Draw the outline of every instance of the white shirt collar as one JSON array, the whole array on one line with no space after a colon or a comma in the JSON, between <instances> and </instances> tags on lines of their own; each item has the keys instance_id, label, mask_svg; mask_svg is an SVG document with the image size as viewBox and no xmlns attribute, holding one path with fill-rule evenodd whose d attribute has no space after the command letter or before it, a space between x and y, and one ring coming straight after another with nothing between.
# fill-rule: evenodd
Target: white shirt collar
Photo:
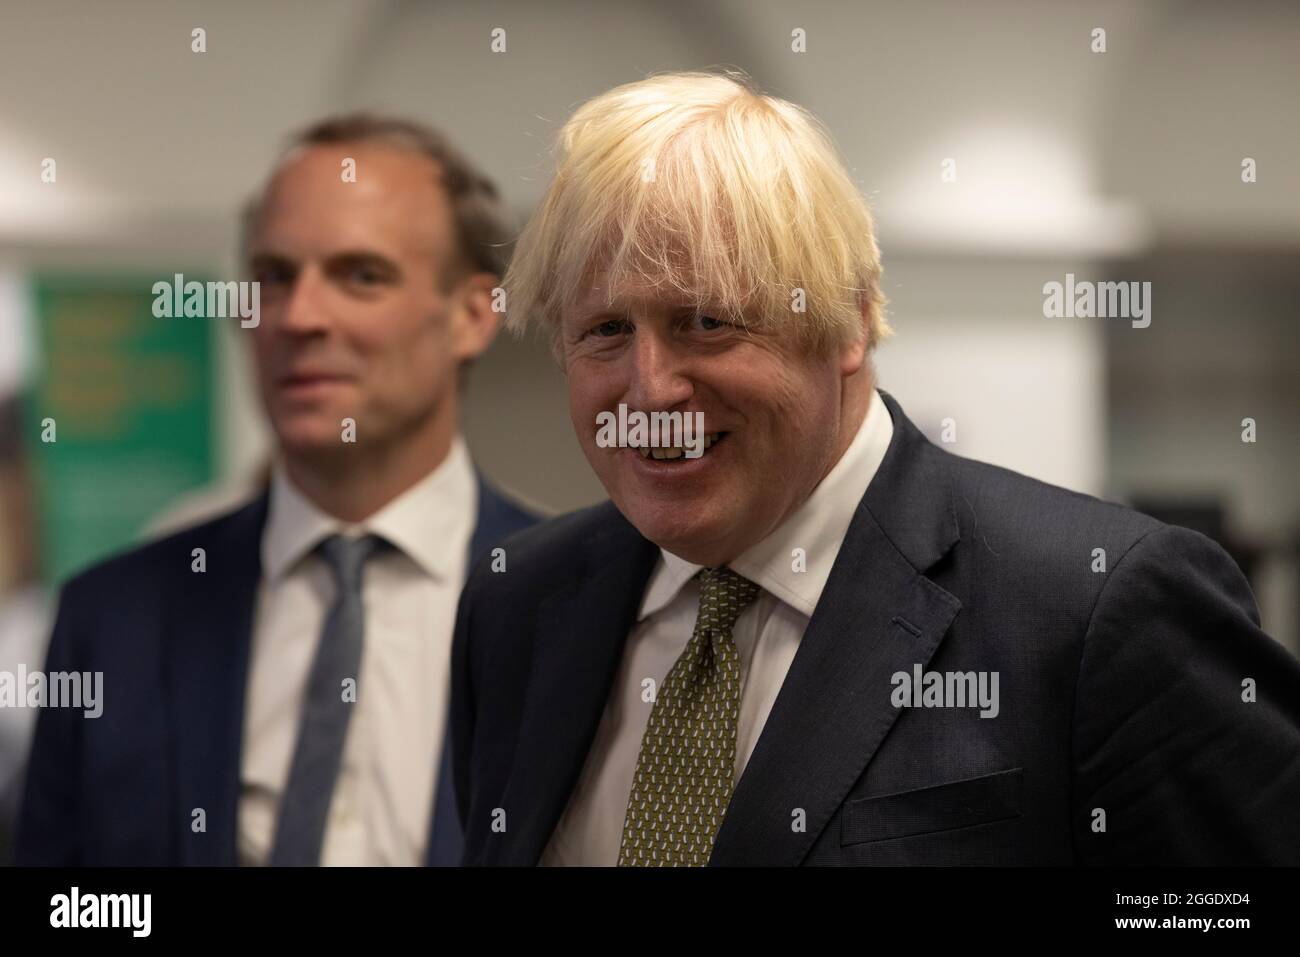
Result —
<instances>
[{"instance_id":1,"label":"white shirt collar","mask_svg":"<svg viewBox=\"0 0 1300 957\"><path fill-rule=\"evenodd\" d=\"M812 616L858 506L887 451L893 432L892 419L877 390L873 390L868 410L853 440L835 465L804 502L767 537L741 554L728 566L807 617ZM646 589L638 621L666 607L701 567L663 550ZM804 550L806 568L801 572L793 570L795 548Z\"/></svg>"},{"instance_id":2,"label":"white shirt collar","mask_svg":"<svg viewBox=\"0 0 1300 957\"><path fill-rule=\"evenodd\" d=\"M272 470L268 516L261 544L262 573L270 580L278 580L328 536L337 533L350 536L371 533L381 536L415 562L427 574L436 579L451 577L461 557L446 547L448 542L461 540L457 532L473 525L477 511L478 488L471 460L462 438L457 434L446 458L436 469L361 523L346 523L323 512L295 487L279 461Z\"/></svg>"}]
</instances>

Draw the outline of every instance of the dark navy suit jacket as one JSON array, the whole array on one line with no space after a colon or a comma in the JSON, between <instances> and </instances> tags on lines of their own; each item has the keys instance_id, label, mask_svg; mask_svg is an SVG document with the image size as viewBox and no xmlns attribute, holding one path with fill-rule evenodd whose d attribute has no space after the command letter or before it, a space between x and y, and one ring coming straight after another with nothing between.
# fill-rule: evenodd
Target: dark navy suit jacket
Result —
<instances>
[{"instance_id":1,"label":"dark navy suit jacket","mask_svg":"<svg viewBox=\"0 0 1300 957\"><path fill-rule=\"evenodd\" d=\"M266 494L242 509L106 561L74 577L63 587L45 670L104 672L103 715L89 720L77 709L44 709L38 718L20 815L16 853L19 865L237 865L237 823L245 694L255 602L260 578L260 545L268 504ZM426 860L430 865L455 865L461 854L461 834L455 811L449 750L444 742ZM479 479L479 514L470 549L472 561L486 555L512 533L537 521ZM207 573L193 574L191 551L206 549ZM191 825L196 807L206 812L206 831L195 833Z\"/></svg>"},{"instance_id":2,"label":"dark navy suit jacket","mask_svg":"<svg viewBox=\"0 0 1300 957\"><path fill-rule=\"evenodd\" d=\"M1227 554L1203 535L991 466L957 457L928 442L886 395L895 430L886 456L857 509L829 578L719 829L710 862L715 865L878 864L1300 864L1300 663L1262 631L1249 585ZM495 574L480 563L462 597L453 648L452 734L467 865L536 865L579 780L658 553L609 503L540 524L508 542L509 574ZM983 719L978 708L897 708L894 675L922 672L999 674L999 713Z\"/></svg>"}]
</instances>

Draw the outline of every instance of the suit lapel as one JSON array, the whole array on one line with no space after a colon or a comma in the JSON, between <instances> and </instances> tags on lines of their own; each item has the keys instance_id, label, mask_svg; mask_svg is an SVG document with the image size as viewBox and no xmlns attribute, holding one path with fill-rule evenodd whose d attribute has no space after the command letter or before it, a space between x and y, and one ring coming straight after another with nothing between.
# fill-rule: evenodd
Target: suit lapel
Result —
<instances>
[{"instance_id":1,"label":"suit lapel","mask_svg":"<svg viewBox=\"0 0 1300 957\"><path fill-rule=\"evenodd\" d=\"M876 752L899 714L891 702L891 675L927 665L961 606L959 601L924 575L959 539L956 519L939 454L906 418L892 397L882 393L895 425L890 447L856 512L824 590L721 825L710 861L711 865L795 865L801 862ZM798 811L803 810L804 830L795 830Z\"/></svg>"},{"instance_id":2,"label":"suit lapel","mask_svg":"<svg viewBox=\"0 0 1300 957\"><path fill-rule=\"evenodd\" d=\"M559 819L580 773L606 705L647 582L659 551L635 531L609 504L610 518L588 547L581 550L586 566L577 570L571 587L548 598L540 605L530 677L515 762L503 798L508 828L519 828L512 841L490 842L485 864L536 865Z\"/></svg>"},{"instance_id":3,"label":"suit lapel","mask_svg":"<svg viewBox=\"0 0 1300 957\"><path fill-rule=\"evenodd\" d=\"M517 531L535 523L537 519L524 513L510 505L482 476L476 472L478 492L478 512L469 547L469 562L466 571L467 575L477 561L485 557L491 549L500 545L505 538Z\"/></svg>"},{"instance_id":4,"label":"suit lapel","mask_svg":"<svg viewBox=\"0 0 1300 957\"><path fill-rule=\"evenodd\" d=\"M255 600L261 572L260 541L267 510L266 494L212 529L207 541L185 536L185 548L204 547L208 571L192 573L190 552L175 555L177 580L169 597L165 629L166 683L173 729L176 808L180 864L229 865L237 864L237 822L244 709ZM203 809L207 831L195 832L191 826L195 809Z\"/></svg>"},{"instance_id":5,"label":"suit lapel","mask_svg":"<svg viewBox=\"0 0 1300 957\"><path fill-rule=\"evenodd\" d=\"M439 768L425 859L425 866L455 866L459 864L463 850L463 836L457 814L454 783L450 725L449 720L440 748ZM536 522L535 518L513 507L476 472L478 491L478 515L469 548L466 574L510 535Z\"/></svg>"}]
</instances>

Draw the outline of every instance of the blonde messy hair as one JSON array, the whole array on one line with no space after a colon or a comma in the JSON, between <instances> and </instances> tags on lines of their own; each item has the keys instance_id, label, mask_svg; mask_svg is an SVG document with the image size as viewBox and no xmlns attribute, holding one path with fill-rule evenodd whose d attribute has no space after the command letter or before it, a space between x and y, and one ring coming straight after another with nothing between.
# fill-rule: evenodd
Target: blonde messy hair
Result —
<instances>
[{"instance_id":1,"label":"blonde messy hair","mask_svg":"<svg viewBox=\"0 0 1300 957\"><path fill-rule=\"evenodd\" d=\"M533 320L549 327L558 357L560 322L600 271L610 300L628 283L661 294L677 295L694 308L708 306L754 330L783 330L783 323L797 318L796 333L807 350L824 353L862 335L864 316L870 346L889 334L879 282L881 267L870 213L821 123L803 107L757 92L741 74L672 73L620 86L583 104L559 132L556 177L521 236L505 280L508 327L519 333Z\"/></svg>"}]
</instances>

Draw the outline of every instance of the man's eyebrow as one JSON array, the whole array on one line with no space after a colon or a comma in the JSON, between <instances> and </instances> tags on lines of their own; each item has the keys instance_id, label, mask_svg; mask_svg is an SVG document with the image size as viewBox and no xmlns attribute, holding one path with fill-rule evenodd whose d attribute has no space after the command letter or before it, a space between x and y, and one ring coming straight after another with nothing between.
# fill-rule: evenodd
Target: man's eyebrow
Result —
<instances>
[{"instance_id":1,"label":"man's eyebrow","mask_svg":"<svg viewBox=\"0 0 1300 957\"><path fill-rule=\"evenodd\" d=\"M249 253L247 259L252 263L295 264L295 260L290 256L274 251L258 249Z\"/></svg>"},{"instance_id":2,"label":"man's eyebrow","mask_svg":"<svg viewBox=\"0 0 1300 957\"><path fill-rule=\"evenodd\" d=\"M576 323L586 323L600 316L612 315L622 315L626 313L620 310L619 303L608 304L602 296L590 296L572 302L562 312L564 321Z\"/></svg>"},{"instance_id":3,"label":"man's eyebrow","mask_svg":"<svg viewBox=\"0 0 1300 957\"><path fill-rule=\"evenodd\" d=\"M325 269L330 272L359 266L366 266L391 276L401 276L402 270L396 260L372 250L344 250L330 254L324 258ZM300 268L300 263L295 257L272 250L258 250L249 255L249 263L253 265L270 266L286 266L296 269Z\"/></svg>"},{"instance_id":4,"label":"man's eyebrow","mask_svg":"<svg viewBox=\"0 0 1300 957\"><path fill-rule=\"evenodd\" d=\"M622 317L627 315L627 309L620 309L617 305L611 306L600 304L584 308L580 307L574 310L573 315L577 318L584 321L604 316L615 317Z\"/></svg>"},{"instance_id":5,"label":"man's eyebrow","mask_svg":"<svg viewBox=\"0 0 1300 957\"><path fill-rule=\"evenodd\" d=\"M396 260L377 252L370 250L358 249L360 250L345 250L333 253L325 257L327 267L362 265L374 266L395 273L400 273L401 269Z\"/></svg>"},{"instance_id":6,"label":"man's eyebrow","mask_svg":"<svg viewBox=\"0 0 1300 957\"><path fill-rule=\"evenodd\" d=\"M292 257L281 253L265 250L257 250L248 254L244 267L251 273L256 273L262 271L275 271L289 275L296 276L300 269L300 264Z\"/></svg>"},{"instance_id":7,"label":"man's eyebrow","mask_svg":"<svg viewBox=\"0 0 1300 957\"><path fill-rule=\"evenodd\" d=\"M637 313L640 307L647 307L677 315L691 314L699 312L719 311L715 306L684 300L661 301L649 296L644 298L616 298L611 304L602 299L588 303L579 302L572 311L572 315L583 320L606 316L613 318L625 318Z\"/></svg>"}]
</instances>

